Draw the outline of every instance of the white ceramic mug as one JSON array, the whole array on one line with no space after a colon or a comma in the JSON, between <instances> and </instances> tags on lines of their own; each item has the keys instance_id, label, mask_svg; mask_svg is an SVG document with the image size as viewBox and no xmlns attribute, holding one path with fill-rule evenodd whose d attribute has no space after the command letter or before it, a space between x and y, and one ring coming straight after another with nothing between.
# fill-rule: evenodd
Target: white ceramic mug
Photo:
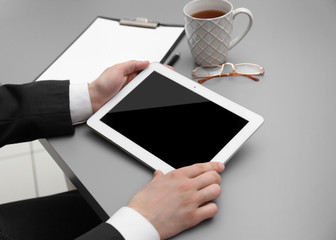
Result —
<instances>
[{"instance_id":1,"label":"white ceramic mug","mask_svg":"<svg viewBox=\"0 0 336 240\"><path fill-rule=\"evenodd\" d=\"M183 10L185 17L185 30L191 52L195 61L198 65L221 64L225 62L229 50L235 46L240 41L241 41L251 28L253 21L253 16L250 10L243 8L238 8L234 10L232 4L225 0L194 0L185 5ZM248 24L244 31L232 40L233 21L236 16L241 13L246 14L249 18ZM198 18L191 16L195 14L207 10L215 10L224 12L225 14L221 16L213 18Z\"/></svg>"}]
</instances>

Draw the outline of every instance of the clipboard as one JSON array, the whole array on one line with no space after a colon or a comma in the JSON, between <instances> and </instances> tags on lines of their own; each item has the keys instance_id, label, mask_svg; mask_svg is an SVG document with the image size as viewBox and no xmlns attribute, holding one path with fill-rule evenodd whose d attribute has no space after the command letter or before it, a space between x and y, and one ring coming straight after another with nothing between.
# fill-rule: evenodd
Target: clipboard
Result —
<instances>
[{"instance_id":1,"label":"clipboard","mask_svg":"<svg viewBox=\"0 0 336 240\"><path fill-rule=\"evenodd\" d=\"M164 62L184 35L184 27L180 25L170 25L151 22L145 19L140 18L134 19L117 19L102 17L97 17L84 31L41 75L37 77L36 81L45 80L69 80L73 83L91 83L107 68L116 64L130 60L147 60L151 62Z\"/></svg>"}]
</instances>

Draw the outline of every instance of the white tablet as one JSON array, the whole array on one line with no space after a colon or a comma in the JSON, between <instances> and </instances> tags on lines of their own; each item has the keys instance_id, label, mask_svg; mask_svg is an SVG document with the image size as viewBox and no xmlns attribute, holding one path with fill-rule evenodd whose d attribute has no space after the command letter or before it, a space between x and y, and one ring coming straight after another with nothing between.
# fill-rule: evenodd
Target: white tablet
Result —
<instances>
[{"instance_id":1,"label":"white tablet","mask_svg":"<svg viewBox=\"0 0 336 240\"><path fill-rule=\"evenodd\" d=\"M229 100L159 63L151 63L149 67L144 70L115 96L89 119L87 124L98 133L153 169L159 169L166 173L174 169L202 162L215 161L226 163L252 134L263 124L263 118L255 113Z\"/></svg>"}]
</instances>

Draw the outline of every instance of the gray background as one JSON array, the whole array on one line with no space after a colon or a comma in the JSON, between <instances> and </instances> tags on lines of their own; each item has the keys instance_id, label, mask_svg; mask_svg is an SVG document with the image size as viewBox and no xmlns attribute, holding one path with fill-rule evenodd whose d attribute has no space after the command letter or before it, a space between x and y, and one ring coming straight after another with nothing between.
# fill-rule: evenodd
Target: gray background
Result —
<instances>
[{"instance_id":1,"label":"gray background","mask_svg":"<svg viewBox=\"0 0 336 240\"><path fill-rule=\"evenodd\" d=\"M228 61L233 63L250 62L259 64L265 68L265 75L258 84L244 77L214 79L205 84L210 89L262 115L265 119L264 125L230 161L222 175L222 195L217 201L220 210L216 217L175 237L174 239L227 239L231 240L254 239L335 239L336 235L336 181L335 140L336 132L335 62L336 45L336 0L306 1L277 1L257 0L251 1L237 0L232 2L234 7L247 7L253 12L255 19L251 31L229 54ZM0 83L19 83L32 82L97 16L116 17L146 17L162 22L183 24L182 8L189 1L183 0L166 1L152 0L138 1L124 0L66 1L36 0L0 0ZM74 136L43 141L44 145L83 194L103 218L125 204L134 193L152 178L152 171L119 150L83 125L77 128ZM175 50L181 53L181 58L175 66L176 71L190 78L194 66L185 37ZM246 18L238 16L234 27L238 32L244 25Z\"/></svg>"}]
</instances>

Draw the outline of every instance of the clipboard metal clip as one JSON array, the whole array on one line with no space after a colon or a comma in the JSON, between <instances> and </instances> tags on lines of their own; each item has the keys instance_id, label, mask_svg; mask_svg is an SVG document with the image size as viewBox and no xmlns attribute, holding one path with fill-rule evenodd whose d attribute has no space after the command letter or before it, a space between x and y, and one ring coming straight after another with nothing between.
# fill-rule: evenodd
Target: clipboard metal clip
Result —
<instances>
[{"instance_id":1,"label":"clipboard metal clip","mask_svg":"<svg viewBox=\"0 0 336 240\"><path fill-rule=\"evenodd\" d=\"M124 25L131 26L140 27L151 28L155 29L159 24L158 22L149 21L147 18L143 18L137 17L139 18L131 19L122 19L119 21L120 25Z\"/></svg>"}]
</instances>

